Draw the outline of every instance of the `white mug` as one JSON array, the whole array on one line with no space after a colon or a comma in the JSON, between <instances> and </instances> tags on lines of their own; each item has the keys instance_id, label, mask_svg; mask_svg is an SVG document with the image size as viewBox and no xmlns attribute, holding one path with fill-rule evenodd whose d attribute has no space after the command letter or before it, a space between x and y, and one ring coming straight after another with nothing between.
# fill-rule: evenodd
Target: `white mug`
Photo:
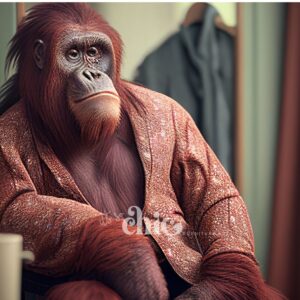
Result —
<instances>
[{"instance_id":1,"label":"white mug","mask_svg":"<svg viewBox=\"0 0 300 300\"><path fill-rule=\"evenodd\" d=\"M21 285L22 263L22 259L33 260L34 258L33 253L29 251L23 251L23 239L21 235L16 234L0 233L0 300L19 300L21 295Z\"/></svg>"}]
</instances>

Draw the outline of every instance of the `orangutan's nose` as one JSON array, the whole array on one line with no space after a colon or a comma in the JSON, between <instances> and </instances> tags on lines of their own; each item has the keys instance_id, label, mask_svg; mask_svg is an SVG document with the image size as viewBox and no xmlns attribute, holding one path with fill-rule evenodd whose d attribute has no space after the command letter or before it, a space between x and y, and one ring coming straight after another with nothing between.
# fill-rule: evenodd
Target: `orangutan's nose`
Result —
<instances>
[{"instance_id":1,"label":"orangutan's nose","mask_svg":"<svg viewBox=\"0 0 300 300\"><path fill-rule=\"evenodd\" d=\"M99 79L101 76L101 72L97 70L86 69L84 70L83 71L83 76L89 80L92 81Z\"/></svg>"}]
</instances>

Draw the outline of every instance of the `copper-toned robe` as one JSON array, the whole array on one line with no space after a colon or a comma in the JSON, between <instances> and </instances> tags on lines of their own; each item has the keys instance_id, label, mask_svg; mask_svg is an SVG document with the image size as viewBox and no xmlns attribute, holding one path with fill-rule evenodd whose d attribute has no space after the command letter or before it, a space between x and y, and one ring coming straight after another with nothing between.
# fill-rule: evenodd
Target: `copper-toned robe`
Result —
<instances>
[{"instance_id":1,"label":"copper-toned robe","mask_svg":"<svg viewBox=\"0 0 300 300\"><path fill-rule=\"evenodd\" d=\"M202 256L207 257L226 252L239 252L251 257L255 262L253 235L246 207L226 172L199 132L193 121L186 111L170 98L143 88L131 85L131 89L145 105L146 115L138 114L133 106L128 108L128 113L131 120L138 149L145 173L145 196L144 215L147 228L157 223L157 212L161 220L166 220L170 235L163 231L151 233L177 274L190 283L196 283L199 279ZM89 204L80 191L71 176L55 155L51 148L41 143L35 138L25 113L24 103L22 99L0 118L0 144L1 148L0 163L0 231L22 234L24 238L24 248L34 252L36 259L30 266L31 270L51 276L68 275L79 250L76 244L82 226L88 219L102 214ZM175 234L178 222L183 229L180 234Z\"/></svg>"}]
</instances>

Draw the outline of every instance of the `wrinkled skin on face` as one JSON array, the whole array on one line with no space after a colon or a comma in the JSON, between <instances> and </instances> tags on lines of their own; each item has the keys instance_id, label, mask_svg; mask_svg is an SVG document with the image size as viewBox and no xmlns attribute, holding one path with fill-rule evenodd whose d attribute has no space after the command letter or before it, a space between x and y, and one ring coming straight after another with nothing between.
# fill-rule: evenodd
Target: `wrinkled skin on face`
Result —
<instances>
[{"instance_id":1,"label":"wrinkled skin on face","mask_svg":"<svg viewBox=\"0 0 300 300\"><path fill-rule=\"evenodd\" d=\"M65 89L68 106L70 110L80 126L82 138L87 142L94 144L112 134L115 130L119 122L121 110L120 99L113 82L114 74L114 54L112 44L109 38L102 33L77 31L75 30L68 30L63 33L55 51L56 63L59 71L65 79L66 84ZM47 47L42 40L37 40L35 44L35 61L37 66L42 69L45 63L44 58Z\"/></svg>"}]
</instances>

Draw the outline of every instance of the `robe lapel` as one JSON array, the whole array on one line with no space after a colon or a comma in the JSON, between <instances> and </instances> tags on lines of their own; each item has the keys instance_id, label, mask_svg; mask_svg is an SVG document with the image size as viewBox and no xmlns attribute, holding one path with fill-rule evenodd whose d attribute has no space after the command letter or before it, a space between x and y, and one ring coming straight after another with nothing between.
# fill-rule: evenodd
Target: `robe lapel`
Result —
<instances>
[{"instance_id":1,"label":"robe lapel","mask_svg":"<svg viewBox=\"0 0 300 300\"><path fill-rule=\"evenodd\" d=\"M149 126L147 118L147 115L141 112L137 112L137 111L132 105L128 105L126 109L132 126L135 140L140 158L144 169L145 179L145 198L144 196L145 201L143 209L143 215L147 214L148 208L148 193L150 185L150 181L152 172L152 157L149 132Z\"/></svg>"},{"instance_id":2,"label":"robe lapel","mask_svg":"<svg viewBox=\"0 0 300 300\"><path fill-rule=\"evenodd\" d=\"M34 138L36 143L38 153L51 172L62 189L75 200L79 202L90 204L81 192L70 173L68 171L59 160L53 151L50 147L39 142L38 139Z\"/></svg>"}]
</instances>

